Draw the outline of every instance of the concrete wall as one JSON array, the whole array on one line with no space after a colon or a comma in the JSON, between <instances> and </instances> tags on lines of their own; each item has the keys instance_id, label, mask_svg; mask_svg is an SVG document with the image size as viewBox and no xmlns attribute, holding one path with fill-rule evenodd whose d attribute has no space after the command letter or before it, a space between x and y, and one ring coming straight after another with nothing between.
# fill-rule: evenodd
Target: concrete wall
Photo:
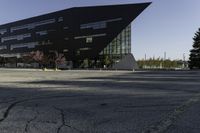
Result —
<instances>
[{"instance_id":1,"label":"concrete wall","mask_svg":"<svg viewBox=\"0 0 200 133\"><path fill-rule=\"evenodd\" d=\"M133 55L131 53L129 54L128 54L123 57L122 58L119 62L113 65L112 69L123 70L133 70L138 69L138 66L136 61Z\"/></svg>"}]
</instances>

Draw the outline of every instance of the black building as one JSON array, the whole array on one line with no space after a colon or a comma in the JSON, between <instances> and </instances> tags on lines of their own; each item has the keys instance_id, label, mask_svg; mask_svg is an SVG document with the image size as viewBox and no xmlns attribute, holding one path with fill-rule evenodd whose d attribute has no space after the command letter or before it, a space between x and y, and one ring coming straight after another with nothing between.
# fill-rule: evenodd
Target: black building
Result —
<instances>
[{"instance_id":1,"label":"black building","mask_svg":"<svg viewBox=\"0 0 200 133\"><path fill-rule=\"evenodd\" d=\"M11 63L23 63L30 53L35 51L39 51L46 55L50 60L59 54L63 55L68 63L70 62L75 68L84 67L102 67L106 64L109 68L120 62L123 57L131 53L131 22L151 3L143 3L139 4L116 5L108 6L80 7L72 8L23 20L2 25L0 25L0 50L1 62L2 64Z\"/></svg>"}]
</instances>

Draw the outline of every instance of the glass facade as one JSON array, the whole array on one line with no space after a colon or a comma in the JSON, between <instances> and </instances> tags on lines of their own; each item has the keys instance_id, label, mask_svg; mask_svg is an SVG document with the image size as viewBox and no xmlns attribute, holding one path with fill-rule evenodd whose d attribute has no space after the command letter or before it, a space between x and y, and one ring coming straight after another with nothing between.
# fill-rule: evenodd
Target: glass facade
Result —
<instances>
[{"instance_id":1,"label":"glass facade","mask_svg":"<svg viewBox=\"0 0 200 133\"><path fill-rule=\"evenodd\" d=\"M120 61L124 55L131 53L131 25L129 25L150 3L142 4L131 5L133 4L107 6L89 7L72 8L56 12L22 20L15 22L7 23L9 24L0 25L0 56L8 58L15 57L16 54L20 54L21 58L17 56L15 64L19 61L21 63L26 60L29 53L32 52L42 52L46 55L44 59L49 58L47 65L52 65L58 54L64 54L67 61L71 63L74 68L111 68L115 66L116 62ZM27 62L38 62L37 60L31 59ZM129 12L136 12L132 14Z\"/></svg>"},{"instance_id":2,"label":"glass facade","mask_svg":"<svg viewBox=\"0 0 200 133\"><path fill-rule=\"evenodd\" d=\"M115 38L114 39L100 54L102 56L107 56L113 60L115 62L122 58L122 56L127 54L130 53L131 53L131 25L128 26Z\"/></svg>"}]
</instances>

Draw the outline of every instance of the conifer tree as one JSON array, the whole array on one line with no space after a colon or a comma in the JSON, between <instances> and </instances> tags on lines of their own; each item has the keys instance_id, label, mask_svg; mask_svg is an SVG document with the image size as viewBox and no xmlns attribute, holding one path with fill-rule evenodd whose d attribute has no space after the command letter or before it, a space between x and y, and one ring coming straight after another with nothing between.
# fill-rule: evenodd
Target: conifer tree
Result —
<instances>
[{"instance_id":1,"label":"conifer tree","mask_svg":"<svg viewBox=\"0 0 200 133\"><path fill-rule=\"evenodd\" d=\"M196 68L200 69L200 27L197 32L196 31L195 35L193 39L194 41L193 45L193 49L191 50L190 51L189 65L190 69L192 69Z\"/></svg>"}]
</instances>

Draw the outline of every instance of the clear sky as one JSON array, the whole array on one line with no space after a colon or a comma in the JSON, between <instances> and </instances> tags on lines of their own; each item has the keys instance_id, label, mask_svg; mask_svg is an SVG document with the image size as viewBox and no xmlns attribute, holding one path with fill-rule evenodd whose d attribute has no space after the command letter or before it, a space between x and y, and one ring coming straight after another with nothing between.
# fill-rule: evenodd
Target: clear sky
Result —
<instances>
[{"instance_id":1,"label":"clear sky","mask_svg":"<svg viewBox=\"0 0 200 133\"><path fill-rule=\"evenodd\" d=\"M188 58L189 51L192 47L193 40L192 39L195 33L200 26L200 0L1 0L0 9L0 24L3 24L14 21L55 11L72 7L79 6L117 4L133 3L148 2L153 2L150 7L149 7L133 22L132 27L132 51L137 59L141 59L144 58L145 54L149 57L163 57L165 52L167 53L167 57L173 59L182 59L185 52L186 58Z\"/></svg>"}]
</instances>

